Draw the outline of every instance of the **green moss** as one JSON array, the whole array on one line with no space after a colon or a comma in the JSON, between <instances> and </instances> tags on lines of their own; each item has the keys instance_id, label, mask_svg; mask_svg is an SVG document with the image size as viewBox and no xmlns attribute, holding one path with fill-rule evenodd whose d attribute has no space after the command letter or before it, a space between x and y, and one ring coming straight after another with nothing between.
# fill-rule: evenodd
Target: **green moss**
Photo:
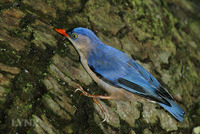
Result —
<instances>
[{"instance_id":1,"label":"green moss","mask_svg":"<svg viewBox=\"0 0 200 134\"><path fill-rule=\"evenodd\" d=\"M0 56L1 62L8 65L13 66L17 64L18 64L19 60L21 59L20 52L17 52L17 51L10 48L9 46L10 45L5 42L1 42L0 40Z\"/></svg>"},{"instance_id":2,"label":"green moss","mask_svg":"<svg viewBox=\"0 0 200 134\"><path fill-rule=\"evenodd\" d=\"M193 110L191 110L191 115L193 115L193 118L194 120L198 124L200 122L200 102L199 102L196 105L194 104L194 111ZM195 111L195 112L194 112ZM193 112L194 112L194 113Z\"/></svg>"},{"instance_id":3,"label":"green moss","mask_svg":"<svg viewBox=\"0 0 200 134\"><path fill-rule=\"evenodd\" d=\"M4 42L0 42L0 58L2 63L10 66L14 66L20 69L20 73L16 75L14 79L12 81L13 85L10 87L5 88L8 95L9 92L9 96L12 96L12 102L11 104L8 100L4 105L8 105L13 108L8 110L7 114L13 119L19 119L17 118L25 119L33 113L34 113L36 109L35 104L39 104L41 100L37 98L39 98L44 94L46 89L42 83L42 79L46 76L47 72L48 65L50 64L51 58L53 54L53 49L49 47L45 50L35 47L32 45L26 47L25 51L17 51L13 49L7 44ZM5 123L5 128L10 126L11 124L12 123L9 122Z\"/></svg>"},{"instance_id":4,"label":"green moss","mask_svg":"<svg viewBox=\"0 0 200 134\"><path fill-rule=\"evenodd\" d=\"M69 47L67 46L72 44L68 41L64 42L62 40L58 40L58 45L56 49L56 53L57 53L61 56L63 57L67 55L72 56L69 52Z\"/></svg>"},{"instance_id":5,"label":"green moss","mask_svg":"<svg viewBox=\"0 0 200 134\"><path fill-rule=\"evenodd\" d=\"M52 97L48 94L44 94L43 97L47 97L50 98Z\"/></svg>"},{"instance_id":6,"label":"green moss","mask_svg":"<svg viewBox=\"0 0 200 134\"><path fill-rule=\"evenodd\" d=\"M200 106L196 111L196 112L200 117Z\"/></svg>"},{"instance_id":7,"label":"green moss","mask_svg":"<svg viewBox=\"0 0 200 134\"><path fill-rule=\"evenodd\" d=\"M32 109L32 104L28 104L23 107L27 110L27 111Z\"/></svg>"},{"instance_id":8,"label":"green moss","mask_svg":"<svg viewBox=\"0 0 200 134\"><path fill-rule=\"evenodd\" d=\"M7 96L11 89L9 88L11 87L5 87L4 85L3 89L4 88L6 92L5 96Z\"/></svg>"}]
</instances>

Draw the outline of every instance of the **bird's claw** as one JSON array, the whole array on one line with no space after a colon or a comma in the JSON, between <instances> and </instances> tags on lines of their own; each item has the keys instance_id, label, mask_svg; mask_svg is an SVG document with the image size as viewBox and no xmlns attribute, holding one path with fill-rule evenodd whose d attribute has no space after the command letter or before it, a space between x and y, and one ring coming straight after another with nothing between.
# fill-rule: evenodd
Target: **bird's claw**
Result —
<instances>
[{"instance_id":1,"label":"bird's claw","mask_svg":"<svg viewBox=\"0 0 200 134\"><path fill-rule=\"evenodd\" d=\"M83 94L88 97L92 97L95 103L100 107L101 111L104 115L105 118L104 118L102 122L105 122L107 119L107 113L106 113L104 108L103 107L97 99L100 97L103 97L100 95L93 95L88 93L79 85L74 85L78 88L73 92L76 93L77 91L81 91L81 96Z\"/></svg>"},{"instance_id":2,"label":"bird's claw","mask_svg":"<svg viewBox=\"0 0 200 134\"><path fill-rule=\"evenodd\" d=\"M79 88L78 88L73 92L76 93L78 91L83 91Z\"/></svg>"}]
</instances>

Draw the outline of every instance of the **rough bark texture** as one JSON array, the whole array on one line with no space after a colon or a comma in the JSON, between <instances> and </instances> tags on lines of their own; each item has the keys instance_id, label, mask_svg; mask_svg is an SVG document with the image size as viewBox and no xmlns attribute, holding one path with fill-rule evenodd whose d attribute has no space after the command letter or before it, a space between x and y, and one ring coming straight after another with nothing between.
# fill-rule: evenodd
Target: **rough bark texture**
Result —
<instances>
[{"instance_id":1,"label":"rough bark texture","mask_svg":"<svg viewBox=\"0 0 200 134\"><path fill-rule=\"evenodd\" d=\"M40 134L83 133L128 133L132 134L142 133L146 134L153 133L199 133L200 126L200 108L200 7L200 2L197 0L168 0L164 1L138 0L102 0L98 1L92 0L0 0L0 114L0 132L7 133L36 133ZM155 76L174 97L184 110L186 114L184 122L180 123L167 112L156 104L124 101L115 101L101 100L102 105L105 107L108 114L108 120L103 123L103 116L100 109L91 99L74 92L73 84L80 84L92 94L106 94L92 80L83 68L79 61L79 56L68 40L63 40L61 36L54 31L53 27L63 28L68 30L79 26L89 28L94 31L103 42L120 50L133 57Z\"/></svg>"}]
</instances>

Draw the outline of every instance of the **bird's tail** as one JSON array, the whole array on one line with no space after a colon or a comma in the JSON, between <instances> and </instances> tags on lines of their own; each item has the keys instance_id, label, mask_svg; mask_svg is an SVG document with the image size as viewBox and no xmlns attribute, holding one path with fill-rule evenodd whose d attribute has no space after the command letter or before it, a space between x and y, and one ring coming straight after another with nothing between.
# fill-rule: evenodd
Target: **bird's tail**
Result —
<instances>
[{"instance_id":1,"label":"bird's tail","mask_svg":"<svg viewBox=\"0 0 200 134\"><path fill-rule=\"evenodd\" d=\"M166 105L166 104L161 103L157 103L160 105L173 115L176 119L182 122L184 119L184 117L185 113L181 107L172 100L165 98L166 101L170 103L171 106Z\"/></svg>"}]
</instances>

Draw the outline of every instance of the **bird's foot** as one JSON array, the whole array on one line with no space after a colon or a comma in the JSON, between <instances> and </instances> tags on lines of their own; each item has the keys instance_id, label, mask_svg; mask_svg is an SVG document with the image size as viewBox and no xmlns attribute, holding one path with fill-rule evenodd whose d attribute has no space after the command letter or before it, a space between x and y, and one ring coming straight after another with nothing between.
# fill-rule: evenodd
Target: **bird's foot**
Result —
<instances>
[{"instance_id":1,"label":"bird's foot","mask_svg":"<svg viewBox=\"0 0 200 134\"><path fill-rule=\"evenodd\" d=\"M79 87L73 92L81 91L82 94L88 97L89 97L93 98L94 102L99 106L101 110L104 115L104 120L101 122L105 122L107 119L107 114L105 110L101 104L98 100L99 99L112 99L112 97L110 96L94 95L90 94L85 91L80 85L76 85L76 87Z\"/></svg>"},{"instance_id":2,"label":"bird's foot","mask_svg":"<svg viewBox=\"0 0 200 134\"><path fill-rule=\"evenodd\" d=\"M102 122L105 122L106 121L108 116L107 115L106 111L105 110L101 104L97 99L98 98L93 98L94 102L100 107L101 111L104 115L104 118Z\"/></svg>"}]
</instances>

